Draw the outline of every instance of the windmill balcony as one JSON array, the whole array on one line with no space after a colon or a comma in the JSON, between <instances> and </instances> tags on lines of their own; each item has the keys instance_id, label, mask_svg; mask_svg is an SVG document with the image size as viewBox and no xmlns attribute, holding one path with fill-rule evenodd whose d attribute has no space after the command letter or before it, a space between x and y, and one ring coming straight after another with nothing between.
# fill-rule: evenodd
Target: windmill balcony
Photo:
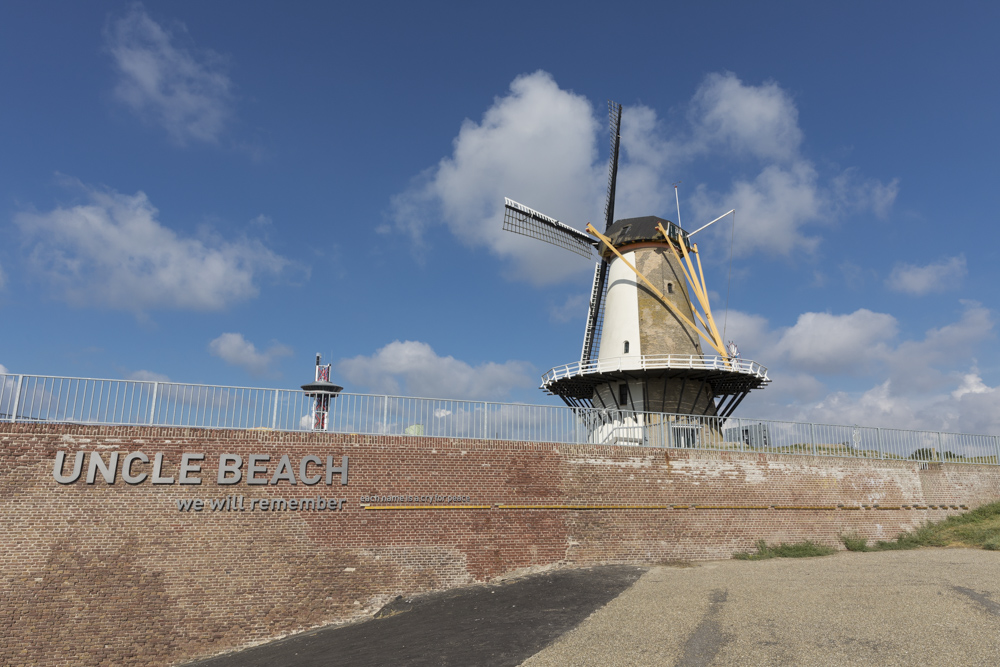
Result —
<instances>
[{"instance_id":1,"label":"windmill balcony","mask_svg":"<svg viewBox=\"0 0 1000 667\"><path fill-rule=\"evenodd\" d=\"M735 373L749 376L766 384L770 381L767 375L767 368L752 360L738 359L725 359L719 356L699 355L634 355L584 362L577 362L553 368L542 376L542 388L546 389L552 384L564 379L599 374L633 371L669 370L689 370L718 371L724 373Z\"/></svg>"}]
</instances>

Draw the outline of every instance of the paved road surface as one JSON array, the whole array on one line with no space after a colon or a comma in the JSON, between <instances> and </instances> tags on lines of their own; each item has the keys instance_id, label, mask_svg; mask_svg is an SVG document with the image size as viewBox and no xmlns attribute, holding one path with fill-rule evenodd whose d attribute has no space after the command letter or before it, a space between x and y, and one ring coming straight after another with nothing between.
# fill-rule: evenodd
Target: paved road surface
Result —
<instances>
[{"instance_id":1,"label":"paved road surface","mask_svg":"<svg viewBox=\"0 0 1000 667\"><path fill-rule=\"evenodd\" d=\"M654 568L640 581L578 627L524 663L524 667L646 666L857 665L1000 665L1000 552L959 549L926 549L914 551L870 553L841 553L825 558L709 562L689 568Z\"/></svg>"},{"instance_id":2,"label":"paved road surface","mask_svg":"<svg viewBox=\"0 0 1000 667\"><path fill-rule=\"evenodd\" d=\"M592 568L553 570L493 585L482 585L398 600L382 609L374 620L317 631L198 663L198 667L377 667L386 666L469 667L514 667L552 642L632 585L647 570L628 566L609 566Z\"/></svg>"},{"instance_id":3,"label":"paved road surface","mask_svg":"<svg viewBox=\"0 0 1000 667\"><path fill-rule=\"evenodd\" d=\"M607 567L552 571L502 583L427 595L390 604L385 618L305 634L242 652L198 663L199 667L314 666L399 666L421 665L559 667L817 665L933 665L961 666L1000 665L1000 552L958 549L926 549L914 551L840 554L825 558L703 562L686 566L649 568Z\"/></svg>"}]
</instances>

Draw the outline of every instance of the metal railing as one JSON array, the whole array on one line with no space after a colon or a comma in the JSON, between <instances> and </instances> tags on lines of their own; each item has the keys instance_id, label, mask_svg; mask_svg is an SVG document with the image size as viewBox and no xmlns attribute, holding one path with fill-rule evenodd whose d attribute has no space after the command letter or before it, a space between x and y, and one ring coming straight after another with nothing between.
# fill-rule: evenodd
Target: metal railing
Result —
<instances>
[{"instance_id":1,"label":"metal railing","mask_svg":"<svg viewBox=\"0 0 1000 667\"><path fill-rule=\"evenodd\" d=\"M399 435L580 444L605 444L917 461L1000 465L1000 439L996 436L742 418L731 418L488 402L342 393L329 402L328 431L377 435ZM252 388L161 382L0 374L0 422L45 422L247 429L262 428L286 431L310 431L313 400L299 390Z\"/></svg>"},{"instance_id":2,"label":"metal railing","mask_svg":"<svg viewBox=\"0 0 1000 667\"><path fill-rule=\"evenodd\" d=\"M767 375L767 368L752 360L738 359L725 359L719 356L703 355L634 355L583 362L576 362L552 368L542 376L543 386L564 378L590 374L632 370L681 369L726 371L739 373L763 379L765 383L769 382Z\"/></svg>"}]
</instances>

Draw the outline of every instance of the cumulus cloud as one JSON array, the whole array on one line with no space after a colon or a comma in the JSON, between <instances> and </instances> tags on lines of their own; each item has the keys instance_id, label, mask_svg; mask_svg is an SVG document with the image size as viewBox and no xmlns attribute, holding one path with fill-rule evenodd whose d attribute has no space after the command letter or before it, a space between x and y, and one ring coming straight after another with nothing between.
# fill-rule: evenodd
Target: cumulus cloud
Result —
<instances>
[{"instance_id":1,"label":"cumulus cloud","mask_svg":"<svg viewBox=\"0 0 1000 667\"><path fill-rule=\"evenodd\" d=\"M829 423L847 423L904 428L993 432L1000 427L1000 393L984 381L977 367L974 354L995 335L992 313L975 302L964 302L959 320L926 331L922 337L900 340L898 321L892 315L861 309L849 314L803 313L792 326L772 328L762 316L729 312L729 332L740 344L743 355L767 365L774 384L745 402L747 415Z\"/></svg>"},{"instance_id":2,"label":"cumulus cloud","mask_svg":"<svg viewBox=\"0 0 1000 667\"><path fill-rule=\"evenodd\" d=\"M923 266L903 263L897 264L890 275L886 280L887 287L892 290L917 295L923 295L935 292L944 292L958 288L967 274L967 264L964 254L958 256L945 258Z\"/></svg>"},{"instance_id":3,"label":"cumulus cloud","mask_svg":"<svg viewBox=\"0 0 1000 667\"><path fill-rule=\"evenodd\" d=\"M549 73L537 72L514 79L507 96L497 99L479 123L466 119L454 141L454 152L418 179L409 189L393 198L393 215L398 225L419 240L431 225L442 222L460 239L471 246L486 246L498 255L511 259L527 279L543 282L559 279L588 265L585 261L568 253L561 253L530 239L502 231L503 199L505 195L581 229L598 215L603 195L600 176L595 170L598 125L589 102L582 96L560 89Z\"/></svg>"},{"instance_id":4,"label":"cumulus cloud","mask_svg":"<svg viewBox=\"0 0 1000 667\"><path fill-rule=\"evenodd\" d=\"M186 238L158 222L158 211L141 191L132 196L85 188L91 203L43 212L21 212L13 217L30 249L29 263L36 272L49 282L58 297L76 306L100 306L140 313L152 307L216 311L232 303L249 299L259 293L255 282L261 274L277 274L289 265L289 261L271 251L258 241L245 238L229 241L218 238Z\"/></svg>"},{"instance_id":5,"label":"cumulus cloud","mask_svg":"<svg viewBox=\"0 0 1000 667\"><path fill-rule=\"evenodd\" d=\"M714 150L749 155L757 158L788 163L797 159L803 135L798 125L798 111L790 95L775 82L769 81L758 86L746 85L732 73L711 73L705 77L694 96L690 106L689 117L694 134L685 147L687 152L706 152Z\"/></svg>"},{"instance_id":6,"label":"cumulus cloud","mask_svg":"<svg viewBox=\"0 0 1000 667\"><path fill-rule=\"evenodd\" d=\"M888 343L898 332L897 320L893 316L864 309L859 309L851 314L833 315L829 313L804 313L800 315L795 325L784 330L772 351L779 357L785 359L797 369L809 372L826 373L861 373L868 370L872 361L884 359L888 350Z\"/></svg>"},{"instance_id":7,"label":"cumulus cloud","mask_svg":"<svg viewBox=\"0 0 1000 667\"><path fill-rule=\"evenodd\" d=\"M270 374L272 363L281 357L292 355L291 349L287 346L276 342L265 351L259 352L253 343L245 339L241 333L224 333L209 343L209 350L211 354L222 359L228 363L242 368L252 375L258 376Z\"/></svg>"},{"instance_id":8,"label":"cumulus cloud","mask_svg":"<svg viewBox=\"0 0 1000 667\"><path fill-rule=\"evenodd\" d=\"M690 114L693 130L691 137L676 144L683 153L704 153L714 157L746 156L760 164L760 170L754 178L737 177L727 189L719 190L700 183L691 199L696 216L707 222L726 210L735 209L741 222L754 230L752 234L742 235L734 250L738 256L761 252L773 255L787 255L797 251L812 252L818 245L821 238L806 231L810 226L822 225L849 214L870 210L880 217L886 217L898 193L898 179L886 184L874 179L863 179L853 167L825 180L821 178L813 162L801 154L802 132L798 125L798 111L791 96L773 81L756 86L745 84L734 73L708 74L695 95ZM725 232L721 228L710 230L716 236Z\"/></svg>"},{"instance_id":9,"label":"cumulus cloud","mask_svg":"<svg viewBox=\"0 0 1000 667\"><path fill-rule=\"evenodd\" d=\"M209 50L192 50L179 45L177 36L151 18L140 4L136 4L122 17L111 22L105 31L106 47L113 58L120 78L114 91L117 98L144 120L162 126L176 143L185 144L190 141L216 143L232 115L232 83L226 72L226 59ZM183 25L177 24L177 30L182 38L187 36Z\"/></svg>"},{"instance_id":10,"label":"cumulus cloud","mask_svg":"<svg viewBox=\"0 0 1000 667\"><path fill-rule=\"evenodd\" d=\"M828 223L849 212L870 211L885 216L895 198L899 183L864 179L851 169L824 179L801 151L803 136L794 99L775 82L749 85L731 73L708 74L689 102L682 126L667 130L653 109L640 105L626 107L621 124L622 145L615 218L654 214L670 216L674 197L668 183L700 161L739 161L741 175L722 188L696 183L690 198L696 222L703 223L734 207L742 221L755 230L737 245L737 252L782 255L815 249L820 239L809 227ZM514 264L511 275L541 284L583 274L586 263L551 246L502 231L503 197L507 196L580 229L602 218L607 174L605 117L584 97L560 88L551 75L541 71L516 77L506 95L497 98L479 122L466 119L454 140L452 153L417 178L409 188L393 198L392 215L396 225L419 240L434 224L444 224L467 245L485 247ZM745 176L748 164L754 175Z\"/></svg>"},{"instance_id":11,"label":"cumulus cloud","mask_svg":"<svg viewBox=\"0 0 1000 667\"><path fill-rule=\"evenodd\" d=\"M820 242L819 236L807 234L804 229L808 224L826 221L827 213L826 196L819 184L819 176L810 162L802 160L787 167L775 165L766 166L753 180L736 179L726 193L718 193L701 184L690 197L697 217L709 221L727 210L734 209L741 224L752 228L752 234L740 234L740 243L735 245L734 254L742 256L758 251L774 255L787 255L796 250L814 251ZM711 228L711 233L716 234L724 227Z\"/></svg>"},{"instance_id":12,"label":"cumulus cloud","mask_svg":"<svg viewBox=\"0 0 1000 667\"><path fill-rule=\"evenodd\" d=\"M9 374L10 372L4 365L0 364L0 374Z\"/></svg>"},{"instance_id":13,"label":"cumulus cloud","mask_svg":"<svg viewBox=\"0 0 1000 667\"><path fill-rule=\"evenodd\" d=\"M533 370L530 364L520 361L508 361L502 364L489 362L474 366L450 356L440 356L426 343L415 341L395 341L377 350L372 356L362 356L341 360L338 365L338 371L350 383L378 393L441 398L470 399L504 399L512 390L537 386L537 382L529 375Z\"/></svg>"}]
</instances>

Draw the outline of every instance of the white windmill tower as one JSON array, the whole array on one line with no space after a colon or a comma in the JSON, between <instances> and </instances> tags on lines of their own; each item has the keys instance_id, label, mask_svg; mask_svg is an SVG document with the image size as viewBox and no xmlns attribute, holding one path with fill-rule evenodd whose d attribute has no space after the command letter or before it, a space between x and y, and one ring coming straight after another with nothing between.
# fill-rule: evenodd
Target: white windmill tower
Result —
<instances>
[{"instance_id":1,"label":"white windmill tower","mask_svg":"<svg viewBox=\"0 0 1000 667\"><path fill-rule=\"evenodd\" d=\"M724 343L713 318L697 247L689 238L709 225L689 233L670 221L653 216L614 220L615 195L620 141L621 104L609 103L611 126L611 154L604 229L602 233L588 223L587 234L507 198L503 229L563 247L588 258L598 254L580 362L550 369L543 377L542 389L571 406L603 408L611 419L643 420L641 416L615 417L623 411L728 417L751 390L768 384L767 369L752 361L732 356Z\"/></svg>"}]
</instances>

